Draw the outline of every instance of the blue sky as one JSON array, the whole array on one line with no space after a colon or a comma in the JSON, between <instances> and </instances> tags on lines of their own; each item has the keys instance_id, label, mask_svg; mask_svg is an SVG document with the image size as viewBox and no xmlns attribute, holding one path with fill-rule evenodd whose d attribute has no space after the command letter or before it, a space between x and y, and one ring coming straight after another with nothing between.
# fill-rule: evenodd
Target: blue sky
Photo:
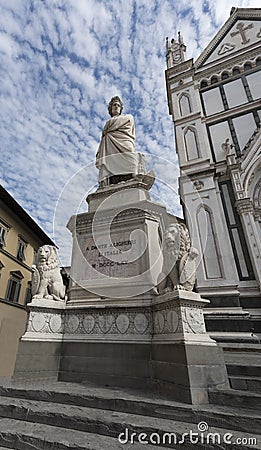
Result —
<instances>
[{"instance_id":1,"label":"blue sky","mask_svg":"<svg viewBox=\"0 0 261 450\"><path fill-rule=\"evenodd\" d=\"M78 210L86 210L83 200L87 192L94 189L98 175L94 165L94 160L104 123L108 119L107 104L112 96L120 95L124 104L124 113L133 113L135 120L137 150L148 154L148 166L156 171L157 181L152 191L153 199L167 204L170 211L180 214L179 199L174 194L178 172L172 120L168 113L164 75L165 67L165 37L177 37L178 30L182 33L187 49L187 58L197 57L229 16L231 7L259 7L258 0L189 0L66 0L0 0L0 80L1 106L0 110L1 164L0 180L2 185L58 244L63 264L69 264L70 236L64 227L70 216Z\"/></svg>"}]
</instances>

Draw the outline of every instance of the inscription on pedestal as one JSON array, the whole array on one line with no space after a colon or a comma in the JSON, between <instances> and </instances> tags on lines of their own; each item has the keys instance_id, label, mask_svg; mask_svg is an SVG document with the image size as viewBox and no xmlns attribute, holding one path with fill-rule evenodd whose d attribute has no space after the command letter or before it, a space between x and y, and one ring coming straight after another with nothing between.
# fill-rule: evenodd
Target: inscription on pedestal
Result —
<instances>
[{"instance_id":1,"label":"inscription on pedestal","mask_svg":"<svg viewBox=\"0 0 261 450\"><path fill-rule=\"evenodd\" d=\"M110 237L112 242L105 236L104 237L99 236L99 241L95 242L92 236L86 237L81 241L81 248L84 256L87 262L96 272L98 277L100 274L111 277L130 277L139 275L140 271L140 258L135 258L135 254L138 254L139 248L139 244L136 239L130 239L130 232L120 232L118 233L113 233ZM95 272L92 272L91 278L95 277Z\"/></svg>"}]
</instances>

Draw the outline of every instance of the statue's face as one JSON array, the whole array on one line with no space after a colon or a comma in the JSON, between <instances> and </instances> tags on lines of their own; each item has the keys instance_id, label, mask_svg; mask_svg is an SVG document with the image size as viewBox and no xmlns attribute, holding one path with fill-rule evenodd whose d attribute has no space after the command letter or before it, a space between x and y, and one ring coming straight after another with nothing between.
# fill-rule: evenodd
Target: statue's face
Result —
<instances>
[{"instance_id":1,"label":"statue's face","mask_svg":"<svg viewBox=\"0 0 261 450\"><path fill-rule=\"evenodd\" d=\"M120 102L116 101L114 101L111 107L111 115L112 117L117 116L121 114L121 106Z\"/></svg>"},{"instance_id":2,"label":"statue's face","mask_svg":"<svg viewBox=\"0 0 261 450\"><path fill-rule=\"evenodd\" d=\"M178 235L178 231L179 232L178 228L174 226L169 226L165 232L165 240L167 241L171 241L169 242L173 241Z\"/></svg>"},{"instance_id":3,"label":"statue's face","mask_svg":"<svg viewBox=\"0 0 261 450\"><path fill-rule=\"evenodd\" d=\"M41 247L40 247L38 251L38 258L40 262L44 262L44 261L48 260L48 259L50 255L50 250L49 246L45 245Z\"/></svg>"}]
</instances>

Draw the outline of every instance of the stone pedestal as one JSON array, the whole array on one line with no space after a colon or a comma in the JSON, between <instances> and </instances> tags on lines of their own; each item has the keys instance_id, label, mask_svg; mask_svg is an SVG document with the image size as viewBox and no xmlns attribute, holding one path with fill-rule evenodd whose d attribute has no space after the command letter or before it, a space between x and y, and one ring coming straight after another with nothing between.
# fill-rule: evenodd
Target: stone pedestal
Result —
<instances>
[{"instance_id":1,"label":"stone pedestal","mask_svg":"<svg viewBox=\"0 0 261 450\"><path fill-rule=\"evenodd\" d=\"M150 201L149 193L143 183L131 181L123 184L117 188L113 186L99 190L95 193L88 196L89 212L73 216L68 223L68 227L72 233L74 239L70 275L72 280L69 298L69 305L85 305L90 299L101 298L121 299L138 297L150 292L157 283L158 276L161 270L163 257L161 249L160 234L167 221L167 213L165 207ZM172 221L178 221L174 216Z\"/></svg>"},{"instance_id":2,"label":"stone pedestal","mask_svg":"<svg viewBox=\"0 0 261 450\"><path fill-rule=\"evenodd\" d=\"M202 308L210 301L201 298L199 294L181 290L177 290L161 296L153 301L153 326L152 349L152 377L154 389L163 395L169 394L170 398L175 398L175 400L193 404L208 403L208 388L224 389L229 387L223 352L206 332Z\"/></svg>"},{"instance_id":3,"label":"stone pedestal","mask_svg":"<svg viewBox=\"0 0 261 450\"><path fill-rule=\"evenodd\" d=\"M206 332L202 308L208 301L201 298L199 294L179 289L159 295L156 288L163 264L161 239L165 228L178 219L168 214L163 206L151 202L147 186L138 180L102 189L88 197L89 212L71 218L68 226L73 235L73 247L69 299L66 304L40 299L29 305L29 318L26 332L21 341L14 376L49 377L68 382L85 382L106 385L150 389L175 400L195 404L208 402L208 388L228 388L227 376L222 352Z\"/></svg>"},{"instance_id":4,"label":"stone pedestal","mask_svg":"<svg viewBox=\"0 0 261 450\"><path fill-rule=\"evenodd\" d=\"M28 317L26 331L20 340L14 372L14 378L37 379L58 379L59 371L60 357L62 349L62 342L64 330L64 324L65 302L54 301L40 298L28 304Z\"/></svg>"},{"instance_id":5,"label":"stone pedestal","mask_svg":"<svg viewBox=\"0 0 261 450\"><path fill-rule=\"evenodd\" d=\"M95 304L83 307L67 305L65 308L58 304L48 306L30 305L29 319L26 332L21 341L18 354L14 376L26 378L52 378L69 382L86 382L104 385L129 387L141 389L149 389L173 399L191 404L208 403L208 388L228 388L227 376L222 351L206 332L204 322L202 308L208 301L201 298L198 294L181 290L177 290L160 296L151 296L150 300L146 299L133 301L104 299Z\"/></svg>"}]
</instances>

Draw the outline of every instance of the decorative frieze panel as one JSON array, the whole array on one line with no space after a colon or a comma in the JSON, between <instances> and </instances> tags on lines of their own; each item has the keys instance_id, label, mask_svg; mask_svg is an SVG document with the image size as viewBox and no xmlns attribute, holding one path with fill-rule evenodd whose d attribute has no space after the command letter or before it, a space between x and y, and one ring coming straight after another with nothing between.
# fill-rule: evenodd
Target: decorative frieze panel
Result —
<instances>
[{"instance_id":1,"label":"decorative frieze panel","mask_svg":"<svg viewBox=\"0 0 261 450\"><path fill-rule=\"evenodd\" d=\"M119 342L124 341L149 342L159 339L165 341L183 339L189 340L194 339L207 341L208 337L206 333L202 309L207 300L203 300L199 295L190 291L177 290L165 294L152 297L151 306L129 307L102 306L101 303L98 308L93 307L62 309L51 307L47 308L43 306L30 306L30 310L26 333L22 339L26 340L87 341Z\"/></svg>"},{"instance_id":2,"label":"decorative frieze panel","mask_svg":"<svg viewBox=\"0 0 261 450\"><path fill-rule=\"evenodd\" d=\"M151 336L152 331L151 320L151 314L150 310L145 308L139 309L102 308L98 310L89 308L82 310L77 309L64 311L58 311L54 308L31 307L27 328L26 335L32 337L32 335L38 336L43 335L51 337L54 335L61 334L61 338L66 338L66 336L81 338L85 339L89 337L122 336L146 337Z\"/></svg>"},{"instance_id":3,"label":"decorative frieze panel","mask_svg":"<svg viewBox=\"0 0 261 450\"><path fill-rule=\"evenodd\" d=\"M205 334L206 332L202 307L202 302L194 301L193 303L185 300L173 300L173 301L160 304L156 306L153 315L153 335L167 335L192 333L195 334Z\"/></svg>"},{"instance_id":4,"label":"decorative frieze panel","mask_svg":"<svg viewBox=\"0 0 261 450\"><path fill-rule=\"evenodd\" d=\"M59 309L57 313L50 309L37 308L33 309L33 307L30 312L28 321L27 326L27 332L34 333L62 334L64 329L64 319L63 314Z\"/></svg>"}]
</instances>

